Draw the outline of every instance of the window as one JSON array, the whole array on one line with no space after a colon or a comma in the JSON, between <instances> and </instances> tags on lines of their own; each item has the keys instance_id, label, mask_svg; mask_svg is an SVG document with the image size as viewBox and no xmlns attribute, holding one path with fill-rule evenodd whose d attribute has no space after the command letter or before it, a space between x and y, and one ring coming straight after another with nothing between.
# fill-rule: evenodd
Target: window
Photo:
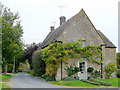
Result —
<instances>
[{"instance_id":1,"label":"window","mask_svg":"<svg viewBox=\"0 0 120 90\"><path fill-rule=\"evenodd\" d=\"M83 40L79 42L82 42L82 46L79 47L82 48L86 46L86 41L85 40Z\"/></svg>"},{"instance_id":2,"label":"window","mask_svg":"<svg viewBox=\"0 0 120 90\"><path fill-rule=\"evenodd\" d=\"M86 71L85 70L85 62L79 62L79 64L80 72Z\"/></svg>"}]
</instances>

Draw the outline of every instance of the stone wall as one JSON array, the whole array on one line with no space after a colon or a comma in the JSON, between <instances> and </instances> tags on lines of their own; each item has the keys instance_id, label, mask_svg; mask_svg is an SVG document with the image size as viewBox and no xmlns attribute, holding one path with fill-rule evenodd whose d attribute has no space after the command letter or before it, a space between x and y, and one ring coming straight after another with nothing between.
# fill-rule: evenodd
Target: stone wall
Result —
<instances>
[{"instance_id":1,"label":"stone wall","mask_svg":"<svg viewBox=\"0 0 120 90\"><path fill-rule=\"evenodd\" d=\"M78 63L81 61L86 61L87 63L87 67L85 68L92 67L95 69L93 70L100 70L101 68L101 66L95 63L92 63L87 61L83 59L74 59L76 58L72 59L70 57L66 65L64 62L62 65L62 78L66 77L67 75L66 69L65 71L66 66L70 66L73 65L74 67L74 65L78 67ZM61 65L60 67L57 71L56 80L61 80ZM73 75L76 77L79 75L77 74ZM89 76L89 75L90 74L86 75Z\"/></svg>"},{"instance_id":2,"label":"stone wall","mask_svg":"<svg viewBox=\"0 0 120 90\"><path fill-rule=\"evenodd\" d=\"M105 66L111 62L115 64L116 64L116 52L116 48L104 48L103 51L103 58L104 56L103 61L103 71L105 75ZM115 74L114 72L112 76L115 77L116 77L116 71ZM117 66L118 65L116 65L116 66ZM104 77L105 79L105 76Z\"/></svg>"},{"instance_id":3,"label":"stone wall","mask_svg":"<svg viewBox=\"0 0 120 90\"><path fill-rule=\"evenodd\" d=\"M107 48L103 47L102 49L103 53L102 52L103 60L103 78L105 78L105 69L104 71L106 64L109 64L111 62L115 64L116 64L116 48ZM69 64L64 64L63 62L62 67L62 78L66 77L67 75L67 73L65 69L63 69L67 67L65 66L68 66L73 65L78 66L78 62L81 61L83 61L83 59L72 59L70 58L67 63ZM101 70L101 63L99 66L98 64L87 61L87 67L85 68L92 67L95 69L93 70ZM56 79L57 80L61 80L61 67L60 67L57 72ZM116 71L115 74L114 72L112 76L115 77L116 77ZM91 75L89 73L88 72L87 76ZM77 76L77 75L78 74L74 75Z\"/></svg>"}]
</instances>

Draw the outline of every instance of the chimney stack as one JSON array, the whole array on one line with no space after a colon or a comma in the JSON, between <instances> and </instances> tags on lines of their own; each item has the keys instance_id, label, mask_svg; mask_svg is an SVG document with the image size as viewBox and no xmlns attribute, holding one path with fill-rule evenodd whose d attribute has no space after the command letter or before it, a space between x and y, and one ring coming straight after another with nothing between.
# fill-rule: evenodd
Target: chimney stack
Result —
<instances>
[{"instance_id":1,"label":"chimney stack","mask_svg":"<svg viewBox=\"0 0 120 90\"><path fill-rule=\"evenodd\" d=\"M50 29L52 32L54 30L54 26L51 26Z\"/></svg>"},{"instance_id":2,"label":"chimney stack","mask_svg":"<svg viewBox=\"0 0 120 90\"><path fill-rule=\"evenodd\" d=\"M61 16L60 19L60 25L66 21L66 17L65 16Z\"/></svg>"}]
</instances>

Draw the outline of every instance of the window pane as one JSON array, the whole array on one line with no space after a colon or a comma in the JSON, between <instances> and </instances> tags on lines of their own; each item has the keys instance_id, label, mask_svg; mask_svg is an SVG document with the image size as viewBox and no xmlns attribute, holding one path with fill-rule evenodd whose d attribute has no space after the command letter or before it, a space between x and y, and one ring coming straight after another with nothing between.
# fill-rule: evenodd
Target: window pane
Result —
<instances>
[{"instance_id":1,"label":"window pane","mask_svg":"<svg viewBox=\"0 0 120 90\"><path fill-rule=\"evenodd\" d=\"M82 48L86 46L86 41L84 40L82 41L80 42L82 42L82 46L79 47Z\"/></svg>"}]
</instances>

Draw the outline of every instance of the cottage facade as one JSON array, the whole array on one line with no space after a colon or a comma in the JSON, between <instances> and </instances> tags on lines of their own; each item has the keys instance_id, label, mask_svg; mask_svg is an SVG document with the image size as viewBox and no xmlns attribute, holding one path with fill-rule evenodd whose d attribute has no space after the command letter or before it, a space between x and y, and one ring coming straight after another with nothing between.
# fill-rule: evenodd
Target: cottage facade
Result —
<instances>
[{"instance_id":1,"label":"cottage facade","mask_svg":"<svg viewBox=\"0 0 120 90\"><path fill-rule=\"evenodd\" d=\"M45 47L51 43L55 42L56 41L62 41L64 43L68 42L72 42L80 40L82 40L82 47L84 47L88 45L99 46L103 47L102 48L102 54L100 54L104 57L103 62L103 64L99 65L88 62L85 59L84 61L81 59L70 59L69 57L68 64L69 65L73 65L73 64L77 66L83 70L79 72L75 75L79 77L79 79L87 79L89 75L87 72L87 68L89 67L93 67L96 70L101 70L101 71L103 75L100 77L104 78L104 71L105 65L111 62L116 64L116 47L101 31L96 29L88 17L83 9L81 9L81 11L74 16L69 19L66 22L66 18L63 16L60 17L60 26L56 29L55 30L53 26L51 27L51 31L45 39L39 48L40 49L44 48ZM67 73L64 69L66 66L67 65L63 63L61 67L58 69L56 77L56 80L60 80L67 75ZM113 77L115 77L115 73L114 72Z\"/></svg>"}]
</instances>

